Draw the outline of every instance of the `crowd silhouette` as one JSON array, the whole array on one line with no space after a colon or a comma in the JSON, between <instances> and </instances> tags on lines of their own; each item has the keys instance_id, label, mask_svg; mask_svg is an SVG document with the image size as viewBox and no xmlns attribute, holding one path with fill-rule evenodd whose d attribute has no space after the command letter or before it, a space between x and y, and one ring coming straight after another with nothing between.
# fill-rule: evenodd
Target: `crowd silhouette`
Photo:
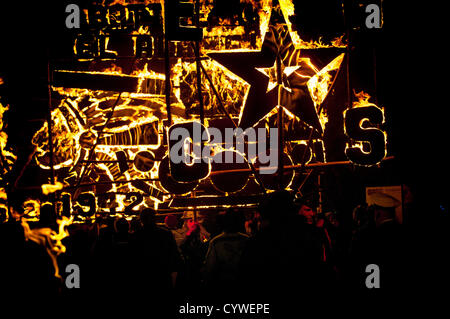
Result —
<instances>
[{"instance_id":1,"label":"crowd silhouette","mask_svg":"<svg viewBox=\"0 0 450 319\"><path fill-rule=\"evenodd\" d=\"M344 231L334 213L317 214L314 203L306 198L296 200L287 192L275 192L267 196L256 210L232 208L216 213L212 222L188 213L162 215L149 208L142 209L137 219L98 217L94 223L74 224L69 226L70 235L62 241L67 249L58 259L62 279L55 278L49 256L41 246L25 240L20 222L11 221L1 224L0 239L2 259L2 289L12 295L36 295L62 299L81 298L87 300L109 303L114 300L141 302L163 311L171 311L184 301L219 303L224 301L272 303L276 300L309 302L318 297L336 296L345 291L367 292L365 267L369 264L377 264L383 272L383 287L395 288L403 284L402 275L404 265L408 262L407 235L394 217L394 211L388 207L360 205L353 212L353 223L351 231ZM64 284L64 268L70 264L77 264L81 270L80 289L69 289ZM48 207L41 210L41 219L34 227L55 227L54 219Z\"/></svg>"}]
</instances>

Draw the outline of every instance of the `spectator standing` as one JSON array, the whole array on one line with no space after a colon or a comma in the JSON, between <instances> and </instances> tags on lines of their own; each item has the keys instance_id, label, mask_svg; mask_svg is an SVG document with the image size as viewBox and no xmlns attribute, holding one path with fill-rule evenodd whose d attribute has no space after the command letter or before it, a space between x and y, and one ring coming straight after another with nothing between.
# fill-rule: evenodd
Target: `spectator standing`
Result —
<instances>
[{"instance_id":1,"label":"spectator standing","mask_svg":"<svg viewBox=\"0 0 450 319\"><path fill-rule=\"evenodd\" d=\"M206 286L217 293L229 292L237 288L240 263L242 254L249 236L240 232L239 233L241 218L238 210L230 209L225 212L223 219L223 232L215 237L210 241L207 253L205 259L205 264L204 271Z\"/></svg>"}]
</instances>

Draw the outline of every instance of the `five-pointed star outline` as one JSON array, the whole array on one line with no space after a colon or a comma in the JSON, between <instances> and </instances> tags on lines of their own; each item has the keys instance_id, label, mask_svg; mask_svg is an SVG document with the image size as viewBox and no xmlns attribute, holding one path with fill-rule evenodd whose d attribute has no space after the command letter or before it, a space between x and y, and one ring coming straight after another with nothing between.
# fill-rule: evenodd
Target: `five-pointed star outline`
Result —
<instances>
[{"instance_id":1,"label":"five-pointed star outline","mask_svg":"<svg viewBox=\"0 0 450 319\"><path fill-rule=\"evenodd\" d=\"M274 66L267 68L257 68L255 69L267 76L269 79L269 81L266 93L270 92L272 90L278 86L278 72L277 61L275 61ZM282 88L291 93L292 91L288 79L294 72L300 68L300 66L284 66L284 64L281 60L280 66L281 70L281 77L282 77L281 81L282 83L280 84Z\"/></svg>"},{"instance_id":2,"label":"five-pointed star outline","mask_svg":"<svg viewBox=\"0 0 450 319\"><path fill-rule=\"evenodd\" d=\"M228 52L209 53L208 56L220 64L229 71L250 85L250 89L247 93L239 115L239 127L244 129L254 126L270 113L280 102L280 93L272 90L278 85L275 74L276 74L276 56L292 44L292 31L287 27L287 35L285 36L281 46L276 45L277 51L272 44L264 45L268 38L266 33L264 42L260 51ZM300 66L297 65L293 66L289 65L282 70L282 77L286 78L286 73L293 76L291 84L297 82L297 86L291 87L286 81L282 81L282 85L288 92L290 103L286 105L280 105L304 123L313 128L319 133L323 133L323 128L319 120L319 114L318 114L309 89L305 83L300 83L293 74L298 74L298 78L306 78L297 72L295 72ZM304 71L310 72L309 78L321 71L314 69ZM270 30L270 22L267 30ZM294 49L297 50L293 44Z\"/></svg>"}]
</instances>

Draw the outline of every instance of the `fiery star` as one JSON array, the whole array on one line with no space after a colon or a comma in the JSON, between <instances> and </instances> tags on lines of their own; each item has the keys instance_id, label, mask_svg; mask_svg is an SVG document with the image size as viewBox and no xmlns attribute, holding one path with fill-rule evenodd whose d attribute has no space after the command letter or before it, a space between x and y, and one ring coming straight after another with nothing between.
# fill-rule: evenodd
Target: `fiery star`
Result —
<instances>
[{"instance_id":1,"label":"fiery star","mask_svg":"<svg viewBox=\"0 0 450 319\"><path fill-rule=\"evenodd\" d=\"M244 129L251 127L267 114L277 103L277 94L276 90L266 92L269 85L269 77L257 70L257 68L266 68L272 66L275 58L274 54L267 47L263 47L261 51L257 52L242 52L220 53L211 53L207 55L215 60L229 71L251 85L240 112L239 122L239 126Z\"/></svg>"},{"instance_id":2,"label":"fiery star","mask_svg":"<svg viewBox=\"0 0 450 319\"><path fill-rule=\"evenodd\" d=\"M335 50L320 53L318 58L321 62L318 68L311 61L313 57L305 56L300 50L295 48L292 42L289 31L285 25L271 25L266 35L261 51L255 52L210 53L209 56L233 73L241 78L251 86L241 111L239 119L239 126L244 129L253 126L268 114L279 104L304 123L313 128L319 133L323 133L323 128L317 106L322 102L331 88L331 74L329 77L319 76L329 71L330 61L336 60L337 54ZM279 100L277 90L273 90L277 85L277 78L276 73L280 71L282 75L282 85L285 90L280 91L281 96ZM277 71L276 60L278 54L281 58L281 70ZM333 70L339 69L342 58Z\"/></svg>"},{"instance_id":3,"label":"fiery star","mask_svg":"<svg viewBox=\"0 0 450 319\"><path fill-rule=\"evenodd\" d=\"M278 69L276 60L274 64L271 68L255 68L259 71L268 77L269 77L269 82L266 93L272 90L278 86L278 72L280 72L281 80L282 84L280 85L289 92L292 92L288 79L288 77L292 75L292 73L296 71L301 66L287 66L289 67L284 66L283 62L280 62L280 71Z\"/></svg>"}]
</instances>

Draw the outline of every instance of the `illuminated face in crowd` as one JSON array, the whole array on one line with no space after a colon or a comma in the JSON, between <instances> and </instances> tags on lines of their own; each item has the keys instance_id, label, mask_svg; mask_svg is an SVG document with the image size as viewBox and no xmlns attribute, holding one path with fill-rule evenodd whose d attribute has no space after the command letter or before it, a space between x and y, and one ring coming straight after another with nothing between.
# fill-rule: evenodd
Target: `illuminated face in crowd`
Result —
<instances>
[{"instance_id":1,"label":"illuminated face in crowd","mask_svg":"<svg viewBox=\"0 0 450 319\"><path fill-rule=\"evenodd\" d=\"M307 223L309 224L313 224L314 220L315 213L313 209L310 207L306 205L302 205L299 211L298 210L298 214L305 217Z\"/></svg>"}]
</instances>

